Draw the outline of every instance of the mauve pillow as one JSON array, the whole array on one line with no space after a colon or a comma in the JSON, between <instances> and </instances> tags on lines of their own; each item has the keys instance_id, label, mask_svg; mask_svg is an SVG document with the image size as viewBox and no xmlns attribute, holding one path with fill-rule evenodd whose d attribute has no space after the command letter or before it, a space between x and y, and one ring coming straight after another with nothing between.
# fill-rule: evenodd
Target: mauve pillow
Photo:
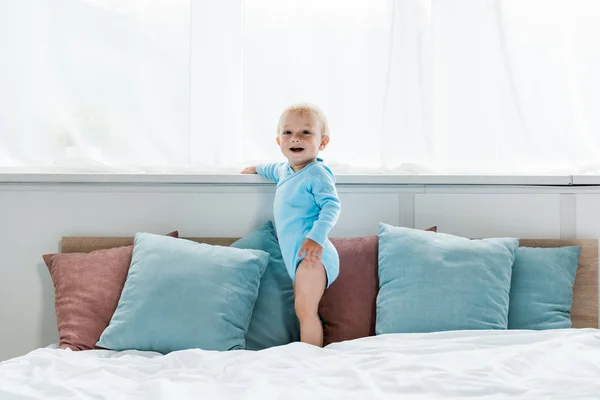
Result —
<instances>
[{"instance_id":1,"label":"mauve pillow","mask_svg":"<svg viewBox=\"0 0 600 400\"><path fill-rule=\"evenodd\" d=\"M338 252L340 261L340 272L338 277L324 293L319 306L319 311L324 331L323 345L375 335L376 309L376 301L379 288L378 271L378 236L369 236L354 238L330 239ZM438 228L434 226L426 230L436 232Z\"/></svg>"},{"instance_id":2,"label":"mauve pillow","mask_svg":"<svg viewBox=\"0 0 600 400\"><path fill-rule=\"evenodd\" d=\"M87 350L94 349L102 333L109 323L116 309L128 272L132 258L133 245L93 251L88 253L47 254L43 256L44 261L47 266L53 281L55 289L55 308L60 341L58 347L76 350ZM168 236L178 237L178 231L168 233Z\"/></svg>"}]
</instances>

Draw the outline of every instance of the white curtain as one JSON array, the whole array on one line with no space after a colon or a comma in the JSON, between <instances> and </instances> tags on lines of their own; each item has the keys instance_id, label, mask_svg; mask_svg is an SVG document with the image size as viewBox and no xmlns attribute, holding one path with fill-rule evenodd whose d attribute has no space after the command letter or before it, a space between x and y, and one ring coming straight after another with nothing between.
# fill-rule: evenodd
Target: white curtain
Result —
<instances>
[{"instance_id":1,"label":"white curtain","mask_svg":"<svg viewBox=\"0 0 600 400\"><path fill-rule=\"evenodd\" d=\"M274 140L277 119L284 106L306 100L321 106L329 118L333 139L321 156L339 173L600 174L600 1L594 0L99 0L0 0L0 171L236 172L245 164L282 159Z\"/></svg>"}]
</instances>

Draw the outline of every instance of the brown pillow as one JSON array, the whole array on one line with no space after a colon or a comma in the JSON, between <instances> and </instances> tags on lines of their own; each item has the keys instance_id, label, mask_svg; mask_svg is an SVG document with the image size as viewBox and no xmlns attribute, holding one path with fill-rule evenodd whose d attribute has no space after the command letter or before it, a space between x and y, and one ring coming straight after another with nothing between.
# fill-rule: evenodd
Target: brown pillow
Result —
<instances>
[{"instance_id":1,"label":"brown pillow","mask_svg":"<svg viewBox=\"0 0 600 400\"><path fill-rule=\"evenodd\" d=\"M367 237L336 239L330 239L338 251L340 262L340 272L338 277L324 293L319 306L319 313L324 327L324 345L337 342L375 335L376 309L376 301L379 288L378 271L378 236L369 236ZM431 227L428 231L437 231L437 227Z\"/></svg>"},{"instance_id":2,"label":"brown pillow","mask_svg":"<svg viewBox=\"0 0 600 400\"><path fill-rule=\"evenodd\" d=\"M87 350L97 348L96 344L104 330L108 325L117 306L127 276L133 253L133 245L94 251L87 253L47 254L42 257L48 268L55 287L55 308L60 341L58 347L76 350ZM178 231L168 233L168 236L178 237Z\"/></svg>"}]
</instances>

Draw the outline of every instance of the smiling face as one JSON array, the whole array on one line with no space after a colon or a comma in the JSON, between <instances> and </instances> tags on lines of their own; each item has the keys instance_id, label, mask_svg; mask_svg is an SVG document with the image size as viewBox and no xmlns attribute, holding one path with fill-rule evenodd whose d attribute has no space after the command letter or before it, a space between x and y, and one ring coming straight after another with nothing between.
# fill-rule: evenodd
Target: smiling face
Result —
<instances>
[{"instance_id":1,"label":"smiling face","mask_svg":"<svg viewBox=\"0 0 600 400\"><path fill-rule=\"evenodd\" d=\"M300 170L310 163L316 161L319 151L324 150L329 141L329 137L322 134L323 130L322 123L313 111L287 111L282 116L279 127L279 132L277 140L282 152L287 159L291 167L295 172Z\"/></svg>"}]
</instances>

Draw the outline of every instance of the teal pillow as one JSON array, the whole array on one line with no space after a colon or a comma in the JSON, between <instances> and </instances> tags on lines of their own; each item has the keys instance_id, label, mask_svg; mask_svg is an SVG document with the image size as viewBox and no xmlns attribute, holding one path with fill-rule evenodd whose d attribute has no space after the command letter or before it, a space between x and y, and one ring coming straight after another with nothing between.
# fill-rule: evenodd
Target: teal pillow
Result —
<instances>
[{"instance_id":1,"label":"teal pillow","mask_svg":"<svg viewBox=\"0 0 600 400\"><path fill-rule=\"evenodd\" d=\"M524 329L539 330L571 328L570 310L571 312L573 287L578 266L580 253L580 246L569 246L558 248L530 248L522 247L518 249L513 267L513 273L510 294L510 304L508 318L508 329Z\"/></svg>"},{"instance_id":2,"label":"teal pillow","mask_svg":"<svg viewBox=\"0 0 600 400\"><path fill-rule=\"evenodd\" d=\"M102 334L97 345L104 348L118 351L132 349L159 352L165 354L173 351L193 348L222 351L245 348L245 337L261 280L270 256L266 252L203 244L191 241L146 233L136 233L131 266L116 310L108 326Z\"/></svg>"},{"instance_id":3,"label":"teal pillow","mask_svg":"<svg viewBox=\"0 0 600 400\"><path fill-rule=\"evenodd\" d=\"M379 224L379 269L380 289L377 300L376 334L429 332L459 330L507 329L511 271L519 241L513 238L501 238L472 240L447 234L416 230Z\"/></svg>"},{"instance_id":4,"label":"teal pillow","mask_svg":"<svg viewBox=\"0 0 600 400\"><path fill-rule=\"evenodd\" d=\"M261 281L257 299L254 308L246 338L246 350L259 350L299 341L299 325L294 306L294 292L292 283L285 266L273 224L269 221L234 243L232 247L261 250L270 254L269 262Z\"/></svg>"}]
</instances>

